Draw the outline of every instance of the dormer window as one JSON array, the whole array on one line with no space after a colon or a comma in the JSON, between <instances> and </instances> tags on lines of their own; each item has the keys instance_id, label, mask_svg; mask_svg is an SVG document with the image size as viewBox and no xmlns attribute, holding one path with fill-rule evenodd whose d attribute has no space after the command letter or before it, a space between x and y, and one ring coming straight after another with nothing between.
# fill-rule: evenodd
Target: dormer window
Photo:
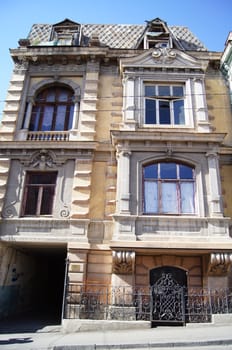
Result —
<instances>
[{"instance_id":1,"label":"dormer window","mask_svg":"<svg viewBox=\"0 0 232 350\"><path fill-rule=\"evenodd\" d=\"M54 41L56 45L80 45L81 37L81 28L80 24L72 21L68 19L65 19L65 20L54 25L53 24L53 29L52 33L51 40Z\"/></svg>"},{"instance_id":2,"label":"dormer window","mask_svg":"<svg viewBox=\"0 0 232 350\"><path fill-rule=\"evenodd\" d=\"M148 22L148 24L144 37L144 49L157 48L171 48L172 46L172 41L169 30L165 23L159 19L155 19L155 20Z\"/></svg>"}]
</instances>

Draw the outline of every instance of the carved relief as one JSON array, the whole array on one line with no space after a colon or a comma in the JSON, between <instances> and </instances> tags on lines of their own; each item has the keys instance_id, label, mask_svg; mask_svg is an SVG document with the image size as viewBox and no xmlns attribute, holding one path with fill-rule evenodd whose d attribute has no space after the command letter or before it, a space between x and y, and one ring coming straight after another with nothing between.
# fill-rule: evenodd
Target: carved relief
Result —
<instances>
[{"instance_id":1,"label":"carved relief","mask_svg":"<svg viewBox=\"0 0 232 350\"><path fill-rule=\"evenodd\" d=\"M208 267L208 271L210 275L225 275L228 273L232 263L232 254L230 253L211 253Z\"/></svg>"},{"instance_id":2,"label":"carved relief","mask_svg":"<svg viewBox=\"0 0 232 350\"><path fill-rule=\"evenodd\" d=\"M43 149L38 152L34 153L31 158L27 161L22 161L22 162L25 166L29 166L33 168L39 168L40 170L44 170L48 168L52 168L55 164L54 160L54 156L52 156L51 152L48 151L44 149Z\"/></svg>"},{"instance_id":3,"label":"carved relief","mask_svg":"<svg viewBox=\"0 0 232 350\"><path fill-rule=\"evenodd\" d=\"M166 48L158 48L160 49L155 49L152 53L152 57L155 59L159 58L160 59L165 63L171 61L176 58L176 52L170 49Z\"/></svg>"},{"instance_id":4,"label":"carved relief","mask_svg":"<svg viewBox=\"0 0 232 350\"><path fill-rule=\"evenodd\" d=\"M129 251L113 251L113 273L120 274L129 274L133 273L134 269L135 261L135 252Z\"/></svg>"}]
</instances>

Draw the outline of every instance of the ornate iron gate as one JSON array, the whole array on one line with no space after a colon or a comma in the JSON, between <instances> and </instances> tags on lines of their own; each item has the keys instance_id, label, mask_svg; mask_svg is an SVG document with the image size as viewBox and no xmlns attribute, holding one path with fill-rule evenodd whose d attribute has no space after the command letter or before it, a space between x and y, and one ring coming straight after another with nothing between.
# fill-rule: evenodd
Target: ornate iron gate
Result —
<instances>
[{"instance_id":1,"label":"ornate iron gate","mask_svg":"<svg viewBox=\"0 0 232 350\"><path fill-rule=\"evenodd\" d=\"M153 326L160 324L183 324L187 321L185 320L186 310L185 312L186 304L185 292L186 288L186 274L184 270L179 269L167 266L167 267L158 268L151 271L151 282L156 282L151 286L152 294L152 305L151 320Z\"/></svg>"},{"instance_id":2,"label":"ornate iron gate","mask_svg":"<svg viewBox=\"0 0 232 350\"><path fill-rule=\"evenodd\" d=\"M162 276L152 288L153 303L152 314L151 316L153 325L163 323L167 324L172 323L178 323L182 324L185 323L185 305L183 287L178 284L172 277L171 273L164 274Z\"/></svg>"}]
</instances>

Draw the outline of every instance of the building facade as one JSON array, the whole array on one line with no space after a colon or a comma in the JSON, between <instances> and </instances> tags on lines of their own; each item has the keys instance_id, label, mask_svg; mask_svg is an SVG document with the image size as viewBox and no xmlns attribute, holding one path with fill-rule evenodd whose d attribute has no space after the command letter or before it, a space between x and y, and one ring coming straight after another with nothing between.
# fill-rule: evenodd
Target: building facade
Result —
<instances>
[{"instance_id":1,"label":"building facade","mask_svg":"<svg viewBox=\"0 0 232 350\"><path fill-rule=\"evenodd\" d=\"M228 36L225 44L225 48L221 58L221 69L228 83L228 86L230 94L231 104L232 104L232 61L232 32L230 32Z\"/></svg>"},{"instance_id":2,"label":"building facade","mask_svg":"<svg viewBox=\"0 0 232 350\"><path fill-rule=\"evenodd\" d=\"M0 276L1 300L0 310L2 317L37 306L64 319L69 318L122 319L127 309L125 319L158 321L171 320L179 321L177 314L188 308L190 290L229 289L232 258L231 221L232 214L231 185L232 126L229 94L220 70L221 53L211 52L185 27L171 27L157 17L143 25L82 25L67 19L54 25L33 25L28 38L19 40L19 47L10 51L14 64L0 131L1 237L0 246L1 272ZM165 320L155 305L161 302L154 290L168 290L164 303L168 300L171 290L185 290L187 297L180 303L180 310L165 311ZM173 296L173 301L183 298L178 294Z\"/></svg>"}]
</instances>

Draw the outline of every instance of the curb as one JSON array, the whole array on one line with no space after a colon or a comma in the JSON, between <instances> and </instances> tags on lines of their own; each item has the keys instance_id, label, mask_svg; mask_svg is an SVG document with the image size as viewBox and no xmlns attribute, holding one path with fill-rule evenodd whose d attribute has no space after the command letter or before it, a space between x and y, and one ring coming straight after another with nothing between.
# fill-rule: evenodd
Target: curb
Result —
<instances>
[{"instance_id":1,"label":"curb","mask_svg":"<svg viewBox=\"0 0 232 350\"><path fill-rule=\"evenodd\" d=\"M180 342L158 343L154 343L132 344L121 344L115 345L111 344L103 345L99 345L95 344L91 345L72 345L56 346L51 349L56 350L103 350L116 349L114 350L121 349L131 349L162 348L188 347L207 346L212 346L231 345L232 343L232 339L226 339L224 340L214 340L204 341L184 342Z\"/></svg>"}]
</instances>

